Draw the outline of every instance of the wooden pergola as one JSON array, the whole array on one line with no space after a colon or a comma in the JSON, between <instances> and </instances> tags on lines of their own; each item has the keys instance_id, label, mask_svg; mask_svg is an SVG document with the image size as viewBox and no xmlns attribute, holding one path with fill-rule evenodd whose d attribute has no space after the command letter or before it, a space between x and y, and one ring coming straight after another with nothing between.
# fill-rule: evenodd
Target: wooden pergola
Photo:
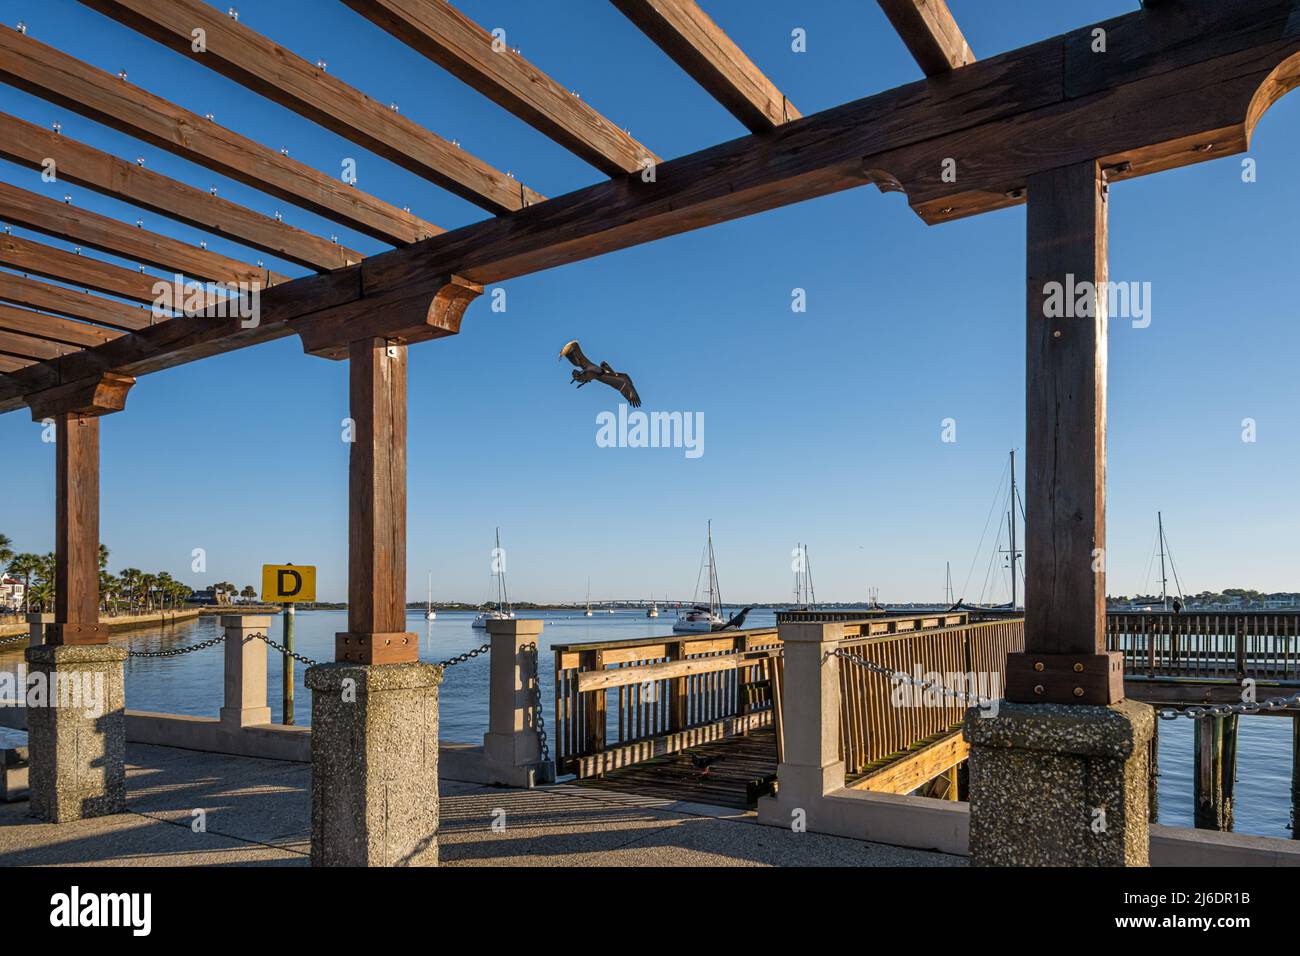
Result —
<instances>
[{"instance_id":1,"label":"wooden pergola","mask_svg":"<svg viewBox=\"0 0 1300 956\"><path fill-rule=\"evenodd\" d=\"M549 199L201 0L80 0L86 5L481 207L490 217L451 232L7 26L0 30L0 80L393 247L370 257L11 115L0 115L0 156L39 172L52 158L62 179L313 270L298 279L45 198L14 184L0 184L0 221L199 280L260 286L260 321L252 327L214 300L201 310L158 315L127 303L153 304L153 277L11 235L0 236L0 345L0 412L28 406L36 420L52 418L58 426L57 607L52 643L105 642L97 617L98 417L119 410L141 375L295 334L310 354L350 361L350 409L358 431L350 462L349 631L338 636L337 659L366 664L416 660L416 642L404 626L406 348L458 332L466 307L490 284L866 184L903 193L918 216L931 226L1023 203L1028 204L1026 639L1040 670L1012 661L1007 695L1015 699L1108 704L1123 692L1103 645L1105 574L1093 572L1094 551L1105 547L1106 315L1060 323L1043 317L1043 286L1053 280L1106 281L1108 185L1245 151L1256 123L1272 103L1300 83L1300 0L1153 0L1125 15L978 62L943 0L878 0L926 78L805 117L692 0L611 0L636 26L750 130L749 135L666 161L594 109L442 0L343 0L356 12L586 161L605 177L585 188ZM1088 660L1083 675L1066 663Z\"/></svg>"}]
</instances>

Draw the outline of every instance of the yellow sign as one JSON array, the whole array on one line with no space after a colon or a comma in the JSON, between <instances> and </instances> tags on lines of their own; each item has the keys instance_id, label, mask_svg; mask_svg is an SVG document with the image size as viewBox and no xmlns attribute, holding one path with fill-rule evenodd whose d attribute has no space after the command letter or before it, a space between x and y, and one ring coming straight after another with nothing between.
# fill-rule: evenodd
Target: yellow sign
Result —
<instances>
[{"instance_id":1,"label":"yellow sign","mask_svg":"<svg viewBox=\"0 0 1300 956\"><path fill-rule=\"evenodd\" d=\"M262 576L262 600L267 603L316 602L316 568L312 566L278 565L263 565Z\"/></svg>"}]
</instances>

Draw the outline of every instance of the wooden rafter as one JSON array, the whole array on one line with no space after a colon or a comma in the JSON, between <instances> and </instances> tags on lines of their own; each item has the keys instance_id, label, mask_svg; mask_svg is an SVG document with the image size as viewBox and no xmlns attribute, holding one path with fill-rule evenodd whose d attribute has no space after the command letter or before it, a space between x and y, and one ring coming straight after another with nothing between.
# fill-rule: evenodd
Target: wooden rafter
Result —
<instances>
[{"instance_id":1,"label":"wooden rafter","mask_svg":"<svg viewBox=\"0 0 1300 956\"><path fill-rule=\"evenodd\" d=\"M647 161L658 162L659 157L511 49L493 50L493 36L449 3L428 3L421 0L343 0L348 6L606 174L611 176L640 170Z\"/></svg>"},{"instance_id":2,"label":"wooden rafter","mask_svg":"<svg viewBox=\"0 0 1300 956\"><path fill-rule=\"evenodd\" d=\"M1245 151L1255 124L1272 103L1300 84L1300 34L1294 27L1294 2L1243 0L1227 11L1208 0L1187 0L1103 22L1112 43L1124 43L1124 58L1092 55L1093 26L973 64L938 84L924 80L794 121L768 133L735 140L661 164L655 184L634 176L606 181L501 218L473 224L409 248L386 252L334 273L298 279L269 289L262 297L262 322L253 329L234 321L182 316L118 340L0 378L0 412L16 407L39 390L109 372L143 374L283 336L291 320L348 309L360 315L369 303L455 275L482 286L869 183L903 189L924 220L936 223L1020 204L1029 176L1088 160L1098 161L1111 183ZM958 182L947 181L942 158L963 157Z\"/></svg>"},{"instance_id":3,"label":"wooden rafter","mask_svg":"<svg viewBox=\"0 0 1300 956\"><path fill-rule=\"evenodd\" d=\"M0 326L0 354L6 354L14 357L44 360L56 358L70 351L67 346L44 339L6 330Z\"/></svg>"},{"instance_id":4,"label":"wooden rafter","mask_svg":"<svg viewBox=\"0 0 1300 956\"><path fill-rule=\"evenodd\" d=\"M29 308L95 323L126 331L134 331L148 327L152 322L151 311L142 307L43 282L0 270L0 300Z\"/></svg>"},{"instance_id":5,"label":"wooden rafter","mask_svg":"<svg viewBox=\"0 0 1300 956\"><path fill-rule=\"evenodd\" d=\"M511 177L340 80L201 0L81 0L82 3L140 32L367 149L493 213L509 212L545 198ZM206 32L204 53L193 50L195 28Z\"/></svg>"},{"instance_id":6,"label":"wooden rafter","mask_svg":"<svg viewBox=\"0 0 1300 956\"><path fill-rule=\"evenodd\" d=\"M241 243L319 272L359 262L363 257L361 253L199 189L121 159L62 135L0 112L0 157L40 171L47 160L53 160L58 178L160 214L194 227L225 235Z\"/></svg>"},{"instance_id":7,"label":"wooden rafter","mask_svg":"<svg viewBox=\"0 0 1300 956\"><path fill-rule=\"evenodd\" d=\"M284 281L286 277L186 243L0 182L0 220L101 251L203 281L257 285L260 289Z\"/></svg>"},{"instance_id":8,"label":"wooden rafter","mask_svg":"<svg viewBox=\"0 0 1300 956\"><path fill-rule=\"evenodd\" d=\"M976 59L960 28L944 0L877 0L904 43L927 76L937 76L973 63Z\"/></svg>"},{"instance_id":9,"label":"wooden rafter","mask_svg":"<svg viewBox=\"0 0 1300 956\"><path fill-rule=\"evenodd\" d=\"M122 332L39 312L0 304L0 330L29 336L79 348L101 345L121 336Z\"/></svg>"},{"instance_id":10,"label":"wooden rafter","mask_svg":"<svg viewBox=\"0 0 1300 956\"><path fill-rule=\"evenodd\" d=\"M154 276L8 234L2 234L0 238L0 265L27 273L75 285L149 305L158 298L152 287L160 280Z\"/></svg>"},{"instance_id":11,"label":"wooden rafter","mask_svg":"<svg viewBox=\"0 0 1300 956\"><path fill-rule=\"evenodd\" d=\"M616 7L699 84L754 133L762 133L802 115L763 73L693 0L611 0Z\"/></svg>"},{"instance_id":12,"label":"wooden rafter","mask_svg":"<svg viewBox=\"0 0 1300 956\"><path fill-rule=\"evenodd\" d=\"M380 240L402 246L443 232L440 228L344 183L339 176L327 175L131 84L128 80L90 66L7 26L0 28L0 80L295 205Z\"/></svg>"}]
</instances>

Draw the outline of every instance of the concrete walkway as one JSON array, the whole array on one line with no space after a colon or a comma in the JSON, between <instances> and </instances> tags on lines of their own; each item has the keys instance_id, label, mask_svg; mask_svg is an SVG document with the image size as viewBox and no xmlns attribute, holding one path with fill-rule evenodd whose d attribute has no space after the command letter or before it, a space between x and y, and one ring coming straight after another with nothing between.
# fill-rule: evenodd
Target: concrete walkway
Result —
<instances>
[{"instance_id":1,"label":"concrete walkway","mask_svg":"<svg viewBox=\"0 0 1300 956\"><path fill-rule=\"evenodd\" d=\"M442 789L441 857L446 866L742 866L746 865L931 866L965 865L961 858L760 826L752 814L560 784L532 791L491 788L443 780ZM26 802L0 806L0 865L308 865L310 769L307 765L132 744L127 745L129 813L56 826L32 821ZM195 832L196 807L205 810L206 832Z\"/></svg>"}]
</instances>

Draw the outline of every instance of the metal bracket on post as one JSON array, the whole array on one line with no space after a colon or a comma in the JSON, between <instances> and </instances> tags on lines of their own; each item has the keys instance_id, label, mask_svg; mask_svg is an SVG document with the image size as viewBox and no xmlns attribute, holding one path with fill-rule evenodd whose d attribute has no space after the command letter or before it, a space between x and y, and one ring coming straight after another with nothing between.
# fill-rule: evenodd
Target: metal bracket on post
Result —
<instances>
[{"instance_id":1,"label":"metal bracket on post","mask_svg":"<svg viewBox=\"0 0 1300 956\"><path fill-rule=\"evenodd\" d=\"M1045 703L1110 705L1124 700L1124 677L1123 656L1121 652L1071 655L1019 652L1007 656L1005 699L1017 703Z\"/></svg>"}]
</instances>

